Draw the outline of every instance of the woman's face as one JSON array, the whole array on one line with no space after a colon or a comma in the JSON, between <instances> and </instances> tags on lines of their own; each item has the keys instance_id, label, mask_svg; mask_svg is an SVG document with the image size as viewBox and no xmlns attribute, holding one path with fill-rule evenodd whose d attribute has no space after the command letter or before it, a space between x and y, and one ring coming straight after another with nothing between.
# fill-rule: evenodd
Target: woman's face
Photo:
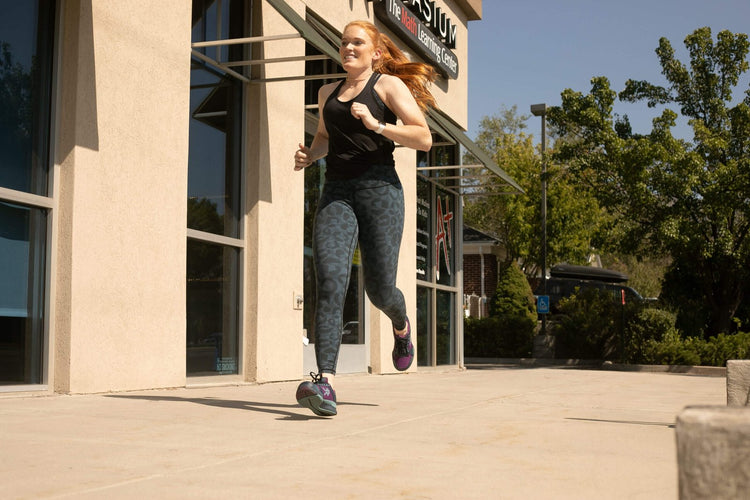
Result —
<instances>
[{"instance_id":1,"label":"woman's face","mask_svg":"<svg viewBox=\"0 0 750 500\"><path fill-rule=\"evenodd\" d=\"M381 52L375 48L372 40L368 34L362 27L352 25L346 28L343 34L340 48L339 49L342 65L346 71L359 70L372 67L372 62L380 57Z\"/></svg>"}]
</instances>

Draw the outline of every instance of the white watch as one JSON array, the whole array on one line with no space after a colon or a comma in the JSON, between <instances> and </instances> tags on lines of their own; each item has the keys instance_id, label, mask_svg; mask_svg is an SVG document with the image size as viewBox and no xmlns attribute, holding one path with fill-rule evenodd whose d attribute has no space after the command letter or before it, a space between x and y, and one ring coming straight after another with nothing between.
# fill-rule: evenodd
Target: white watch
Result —
<instances>
[{"instance_id":1,"label":"white watch","mask_svg":"<svg viewBox=\"0 0 750 500\"><path fill-rule=\"evenodd\" d=\"M382 122L379 122L378 128L375 131L376 134L382 134L382 133L386 126L386 123Z\"/></svg>"}]
</instances>

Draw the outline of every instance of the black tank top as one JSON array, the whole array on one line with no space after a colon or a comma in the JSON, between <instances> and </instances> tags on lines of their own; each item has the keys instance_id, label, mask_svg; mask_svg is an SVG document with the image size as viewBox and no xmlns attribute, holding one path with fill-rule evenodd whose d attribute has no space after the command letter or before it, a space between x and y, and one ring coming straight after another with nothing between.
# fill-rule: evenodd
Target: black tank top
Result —
<instances>
[{"instance_id":1,"label":"black tank top","mask_svg":"<svg viewBox=\"0 0 750 500\"><path fill-rule=\"evenodd\" d=\"M374 72L362 91L350 101L342 102L336 97L345 81L341 82L329 96L323 108L323 118L329 137L328 153L326 159L326 179L349 179L357 177L366 172L371 165L381 165L394 166L393 156L394 142L366 128L362 122L351 115L351 106L354 101L367 105L372 115L381 122L396 124L396 116L384 103L373 88L381 75Z\"/></svg>"}]
</instances>

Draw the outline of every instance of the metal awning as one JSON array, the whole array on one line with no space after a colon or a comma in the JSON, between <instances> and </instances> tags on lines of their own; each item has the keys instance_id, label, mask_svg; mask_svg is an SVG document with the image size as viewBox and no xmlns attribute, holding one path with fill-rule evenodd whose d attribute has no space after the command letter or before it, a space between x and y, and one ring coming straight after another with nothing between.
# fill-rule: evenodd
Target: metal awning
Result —
<instances>
[{"instance_id":1,"label":"metal awning","mask_svg":"<svg viewBox=\"0 0 750 500\"><path fill-rule=\"evenodd\" d=\"M451 138L468 150L477 160L478 164L418 167L418 171L458 170L458 175L441 176L433 180L444 188L466 196L506 195L523 194L524 190L503 170L496 163L491 157L474 142L466 136L462 129L438 109L430 108L427 115L427 120L429 127L441 135ZM501 190L491 191L466 182L486 179L498 176L504 183Z\"/></svg>"},{"instance_id":2,"label":"metal awning","mask_svg":"<svg viewBox=\"0 0 750 500\"><path fill-rule=\"evenodd\" d=\"M297 32L288 34L213 40L191 43L192 55L196 58L246 83L263 83L281 81L342 78L346 76L346 73L306 75L274 78L250 78L245 75L240 68L249 66L298 61L324 60L328 59L339 60L338 50L314 28L294 11L284 0L265 0L282 15ZM265 59L255 59L236 61L221 61L211 57L199 50L203 48L288 40L303 38L321 52L321 55L307 55Z\"/></svg>"},{"instance_id":3,"label":"metal awning","mask_svg":"<svg viewBox=\"0 0 750 500\"><path fill-rule=\"evenodd\" d=\"M321 23L314 22L315 26L303 18L283 0L266 0L297 32L290 34L197 42L192 44L192 53L194 57L229 74L247 83L265 83L278 81L345 78L346 73L290 76L275 78L251 79L233 68L272 63L329 59L339 62L338 46L340 42L340 35L331 31ZM478 196L523 194L524 190L486 153L474 142L466 136L463 130L444 113L436 109L430 109L426 117L429 127L435 132L456 144L460 144L478 160L479 164L418 167L418 171L425 173L432 171L455 171L458 175L425 175L425 178L447 190L463 196ZM276 41L303 38L322 54L320 55L306 55L269 59L223 62L210 57L196 49L228 45ZM495 177L501 179L504 183L499 190L489 190L482 186L477 186L475 181Z\"/></svg>"}]
</instances>

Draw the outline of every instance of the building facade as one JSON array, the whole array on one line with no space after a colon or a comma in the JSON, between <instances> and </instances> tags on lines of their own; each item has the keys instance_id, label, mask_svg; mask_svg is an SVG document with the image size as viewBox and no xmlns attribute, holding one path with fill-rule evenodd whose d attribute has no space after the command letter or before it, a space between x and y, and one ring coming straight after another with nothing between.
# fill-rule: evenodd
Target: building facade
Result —
<instances>
[{"instance_id":1,"label":"building facade","mask_svg":"<svg viewBox=\"0 0 750 500\"><path fill-rule=\"evenodd\" d=\"M499 263L504 261L507 253L500 240L476 229L464 225L463 232L463 281L464 313L466 317L480 318L489 317L489 303L495 294L498 282L498 275Z\"/></svg>"},{"instance_id":2,"label":"building facade","mask_svg":"<svg viewBox=\"0 0 750 500\"><path fill-rule=\"evenodd\" d=\"M412 58L432 63L441 75L432 88L440 108L427 115L435 143L429 154L398 147L395 154L407 206L398 277L415 330L418 359L412 370L439 365L462 366L461 196L470 173L479 169L504 178L514 191L521 190L462 133L467 124L467 48L469 22L481 18L481 0L354 0L168 0L157 2L70 0L4 2L6 15L0 23L0 114L0 338L0 392L87 393L173 387L200 384L295 380L314 369L312 314L315 294L309 238L325 165L324 159L304 172L293 171L293 154L300 142L311 140L317 118L317 88L342 77L337 54L338 37L348 21L367 18L389 34ZM391 373L392 328L387 318L369 304L362 287L356 254L344 320L339 372ZM479 159L478 165L461 165L462 146Z\"/></svg>"}]
</instances>

